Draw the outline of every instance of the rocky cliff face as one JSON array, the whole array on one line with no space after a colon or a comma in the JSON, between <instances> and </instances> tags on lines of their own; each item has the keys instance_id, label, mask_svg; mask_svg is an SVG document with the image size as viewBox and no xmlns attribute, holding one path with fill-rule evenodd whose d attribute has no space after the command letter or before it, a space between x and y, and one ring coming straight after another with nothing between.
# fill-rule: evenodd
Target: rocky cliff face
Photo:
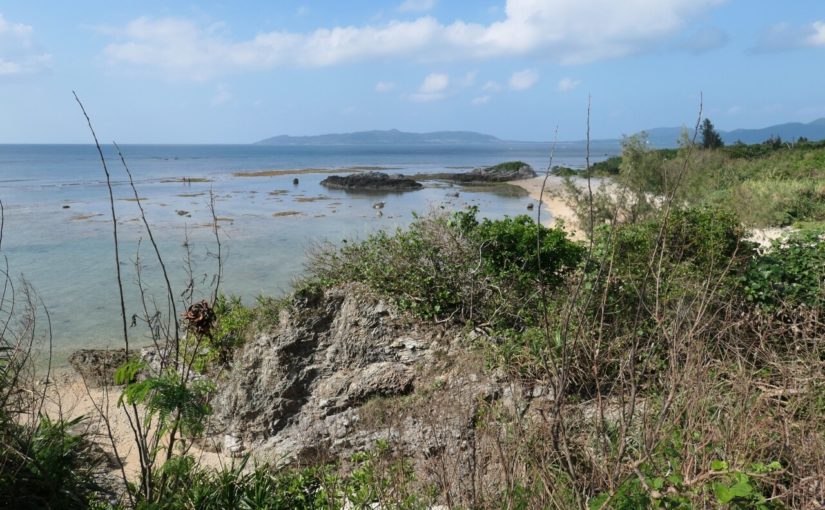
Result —
<instances>
[{"instance_id":1,"label":"rocky cliff face","mask_svg":"<svg viewBox=\"0 0 825 510\"><path fill-rule=\"evenodd\" d=\"M482 408L524 400L525 391L483 372L481 360L466 349L468 338L462 332L415 322L357 284L321 292L298 292L290 309L283 312L276 330L261 334L238 354L226 382L220 382L209 429L223 449L236 455L251 451L257 459L280 465L348 458L351 453L371 449L381 440L411 460L419 479L433 483L432 477L452 480L447 492L468 495L482 477L499 477L500 471L492 467L493 449L483 447L478 431Z\"/></svg>"}]
</instances>

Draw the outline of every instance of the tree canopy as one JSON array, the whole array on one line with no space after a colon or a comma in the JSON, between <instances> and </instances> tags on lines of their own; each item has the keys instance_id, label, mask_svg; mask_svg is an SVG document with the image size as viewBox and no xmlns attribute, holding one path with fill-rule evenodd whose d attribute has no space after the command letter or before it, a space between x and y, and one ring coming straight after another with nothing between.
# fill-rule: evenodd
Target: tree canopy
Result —
<instances>
[{"instance_id":1,"label":"tree canopy","mask_svg":"<svg viewBox=\"0 0 825 510\"><path fill-rule=\"evenodd\" d=\"M720 135L708 118L705 118L701 126L702 144L703 148L708 149L715 149L724 146L724 143Z\"/></svg>"}]
</instances>

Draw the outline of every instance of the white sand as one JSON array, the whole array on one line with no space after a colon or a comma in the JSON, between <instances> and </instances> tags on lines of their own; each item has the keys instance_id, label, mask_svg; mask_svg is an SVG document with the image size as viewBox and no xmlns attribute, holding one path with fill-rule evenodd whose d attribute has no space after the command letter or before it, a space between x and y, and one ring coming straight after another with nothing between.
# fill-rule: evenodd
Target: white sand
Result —
<instances>
[{"instance_id":1,"label":"white sand","mask_svg":"<svg viewBox=\"0 0 825 510\"><path fill-rule=\"evenodd\" d=\"M583 237L583 233L578 227L574 212L564 201L561 197L563 189L563 180L558 177L550 176L547 180L542 201L541 190L545 177L539 176L534 178L514 181L509 181L510 184L523 188L528 192L530 197L537 201L541 200L544 206L542 223L546 226L557 226L561 220L566 228L575 240ZM545 216L544 212L549 213Z\"/></svg>"},{"instance_id":2,"label":"white sand","mask_svg":"<svg viewBox=\"0 0 825 510\"><path fill-rule=\"evenodd\" d=\"M62 368L52 373L43 409L43 413L53 419L59 418L70 419L83 416L83 426L93 440L108 452L112 453L112 446L101 411L108 417L119 455L124 462L125 471L130 480L135 481L140 471L138 452L135 446L135 438L123 408L117 405L123 387L112 387L107 391L101 388L86 388L81 377L69 368ZM231 459L226 455L205 451L193 446L188 453L196 458L201 466L212 466L217 467L231 463ZM112 473L119 477L121 472L116 468Z\"/></svg>"}]
</instances>

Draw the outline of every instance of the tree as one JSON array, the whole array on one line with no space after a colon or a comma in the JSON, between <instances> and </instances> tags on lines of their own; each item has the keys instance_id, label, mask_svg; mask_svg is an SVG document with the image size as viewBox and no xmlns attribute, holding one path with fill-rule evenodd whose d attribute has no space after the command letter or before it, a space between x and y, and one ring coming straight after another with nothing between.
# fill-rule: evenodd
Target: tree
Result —
<instances>
[{"instance_id":1,"label":"tree","mask_svg":"<svg viewBox=\"0 0 825 510\"><path fill-rule=\"evenodd\" d=\"M712 123L709 119L705 118L701 126L702 142L703 149L714 149L722 147L724 144L720 135L715 129Z\"/></svg>"}]
</instances>

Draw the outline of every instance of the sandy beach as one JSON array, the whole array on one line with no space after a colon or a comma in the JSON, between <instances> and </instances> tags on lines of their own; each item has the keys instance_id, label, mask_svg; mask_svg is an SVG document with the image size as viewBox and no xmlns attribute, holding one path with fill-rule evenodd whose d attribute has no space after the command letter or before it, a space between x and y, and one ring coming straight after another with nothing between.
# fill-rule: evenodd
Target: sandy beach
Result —
<instances>
[{"instance_id":1,"label":"sandy beach","mask_svg":"<svg viewBox=\"0 0 825 510\"><path fill-rule=\"evenodd\" d=\"M117 403L123 388L118 386L107 388L87 388L82 379L72 368L64 367L52 372L42 411L46 415L53 419L71 420L80 417L84 418L73 432L85 433L106 452L113 452L107 429L111 428L119 456L124 462L124 469L130 480L134 480L140 474L140 464L134 436L125 412ZM188 453L202 466L218 467L232 464L232 459L228 456L192 446ZM113 465L110 474L118 479L121 475L120 469Z\"/></svg>"},{"instance_id":2,"label":"sandy beach","mask_svg":"<svg viewBox=\"0 0 825 510\"><path fill-rule=\"evenodd\" d=\"M573 238L577 239L582 236L582 232L578 229L574 212L564 201L561 197L563 189L563 182L562 178L551 176L547 179L542 200L541 191L545 178L544 176L538 176L533 178L508 182L511 184L520 187L527 191L530 197L537 201L542 201L544 207L542 224L549 227L557 226L561 220L564 225L565 229L572 233ZM544 212L549 213L545 216Z\"/></svg>"}]
</instances>

